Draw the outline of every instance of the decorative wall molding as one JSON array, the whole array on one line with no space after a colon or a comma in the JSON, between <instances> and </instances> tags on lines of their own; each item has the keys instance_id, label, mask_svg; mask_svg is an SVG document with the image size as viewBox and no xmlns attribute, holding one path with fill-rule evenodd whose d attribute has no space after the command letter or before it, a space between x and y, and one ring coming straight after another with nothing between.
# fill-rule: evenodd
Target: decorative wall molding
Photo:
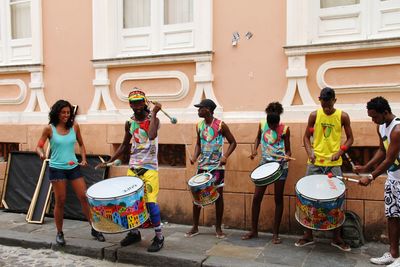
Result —
<instances>
[{"instance_id":1,"label":"decorative wall molding","mask_svg":"<svg viewBox=\"0 0 400 267\"><path fill-rule=\"evenodd\" d=\"M117 110L110 96L108 73L109 68L138 66L151 65L158 65L186 63L195 63L196 73L193 78L195 83L195 92L190 104L187 108L173 109L168 109L168 113L170 113L173 117L175 113L188 119L197 119L197 109L193 105L199 103L204 95L207 98L214 100L217 105L215 112L216 115L222 114L222 108L215 96L213 89L212 58L213 52L209 51L203 51L205 52L186 53L163 55L132 57L120 58L98 59L92 60L96 73L95 79L92 81L95 88L95 94L86 119L99 121L103 121L111 119L117 119L118 115L131 112L126 109L121 109ZM127 98L120 89L122 82L130 76L135 79L151 79L168 78L168 75L180 80L182 86L180 91L174 94L154 95L149 95L157 100L172 101L177 101L187 96L189 89L189 78L182 72L172 70L167 72L152 72L135 74L129 73L121 75L116 83L116 92L119 99L125 102ZM105 102L106 110L99 110L102 99ZM156 77L161 75L166 77Z\"/></svg>"},{"instance_id":2,"label":"decorative wall molding","mask_svg":"<svg viewBox=\"0 0 400 267\"><path fill-rule=\"evenodd\" d=\"M359 41L349 41L347 42L319 44L299 45L289 45L284 47L285 52L287 56L293 56L313 54L331 53L338 52L358 51L365 50L380 49L398 47L400 46L400 37L394 37L396 38L391 38L375 39Z\"/></svg>"},{"instance_id":3,"label":"decorative wall molding","mask_svg":"<svg viewBox=\"0 0 400 267\"><path fill-rule=\"evenodd\" d=\"M326 62L319 67L317 73L317 83L320 88L329 87L334 88L337 94L359 93L382 92L397 92L400 88L400 82L391 83L387 83L383 82L378 84L371 83L359 84L349 84L337 86L328 84L325 80L325 76L326 72L333 69L337 69L361 67L383 66L390 65L400 65L400 57L383 57L381 58L353 59L354 60L340 60L330 61Z\"/></svg>"},{"instance_id":4,"label":"decorative wall molding","mask_svg":"<svg viewBox=\"0 0 400 267\"><path fill-rule=\"evenodd\" d=\"M20 79L0 79L0 88L3 86L11 85L15 85L19 88L19 93L17 97L11 98L0 98L0 105L17 105L22 103L26 98L27 92L27 88L24 82Z\"/></svg>"},{"instance_id":5,"label":"decorative wall molding","mask_svg":"<svg viewBox=\"0 0 400 267\"><path fill-rule=\"evenodd\" d=\"M134 80L144 80L167 79L178 79L180 83L180 87L178 91L174 93L164 94L145 94L151 99L155 99L158 101L178 101L184 98L189 92L189 80L185 73L178 71L156 71L152 72L135 72L125 73L118 77L115 87L116 94L121 101L128 102L128 95L124 94L121 89L122 85L125 81Z\"/></svg>"},{"instance_id":6,"label":"decorative wall molding","mask_svg":"<svg viewBox=\"0 0 400 267\"><path fill-rule=\"evenodd\" d=\"M293 102L296 90L298 89L303 105L310 106L316 105L314 101L310 94L307 83L306 79L308 75L308 72L306 68L306 58L303 54L303 56L288 56L288 68L286 72L286 77L288 78L288 82L287 89L285 95L282 100L283 106L291 106Z\"/></svg>"}]
</instances>

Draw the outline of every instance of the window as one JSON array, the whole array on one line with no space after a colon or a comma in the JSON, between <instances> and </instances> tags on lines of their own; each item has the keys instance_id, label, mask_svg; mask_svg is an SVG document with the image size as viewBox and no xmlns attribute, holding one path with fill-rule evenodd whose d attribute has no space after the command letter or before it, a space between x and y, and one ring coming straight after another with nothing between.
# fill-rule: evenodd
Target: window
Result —
<instances>
[{"instance_id":1,"label":"window","mask_svg":"<svg viewBox=\"0 0 400 267\"><path fill-rule=\"evenodd\" d=\"M206 51L211 51L211 20L212 0L134 0L98 1L92 0L93 6L94 27L93 31L94 58L106 58L180 53Z\"/></svg>"},{"instance_id":2,"label":"window","mask_svg":"<svg viewBox=\"0 0 400 267\"><path fill-rule=\"evenodd\" d=\"M287 0L287 45L291 46L315 44L334 43L350 41L362 41L387 38L400 37L400 0Z\"/></svg>"},{"instance_id":3,"label":"window","mask_svg":"<svg viewBox=\"0 0 400 267\"><path fill-rule=\"evenodd\" d=\"M348 41L375 39L381 38L396 37L400 36L400 0L314 0L308 2L313 3L313 20L311 25L314 25L310 43L318 43Z\"/></svg>"},{"instance_id":4,"label":"window","mask_svg":"<svg viewBox=\"0 0 400 267\"><path fill-rule=\"evenodd\" d=\"M41 31L40 27L41 23L40 6L40 0L2 0L0 4L0 65L13 65L18 64L41 63Z\"/></svg>"}]
</instances>

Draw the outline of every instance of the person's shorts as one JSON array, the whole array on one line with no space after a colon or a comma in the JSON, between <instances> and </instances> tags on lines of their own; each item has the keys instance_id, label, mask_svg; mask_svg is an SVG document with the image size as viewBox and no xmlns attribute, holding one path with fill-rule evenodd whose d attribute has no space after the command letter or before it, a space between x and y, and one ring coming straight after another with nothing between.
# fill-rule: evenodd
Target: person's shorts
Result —
<instances>
[{"instance_id":1,"label":"person's shorts","mask_svg":"<svg viewBox=\"0 0 400 267\"><path fill-rule=\"evenodd\" d=\"M157 203L157 199L159 190L159 182L158 171L154 170L138 169L141 170L137 172L133 170L129 169L128 168L127 174L128 176L132 176L140 178L144 183L145 185L145 194L144 198L146 203L149 202Z\"/></svg>"},{"instance_id":2,"label":"person's shorts","mask_svg":"<svg viewBox=\"0 0 400 267\"><path fill-rule=\"evenodd\" d=\"M318 166L311 164L309 164L307 165L306 176L310 175L325 174L331 173L335 176L342 176L342 171L340 166Z\"/></svg>"},{"instance_id":3,"label":"person's shorts","mask_svg":"<svg viewBox=\"0 0 400 267\"><path fill-rule=\"evenodd\" d=\"M83 177L80 170L80 166L78 165L72 169L68 170L53 168L54 167L49 167L49 179L51 182L61 180L68 180L70 181L78 178Z\"/></svg>"},{"instance_id":4,"label":"person's shorts","mask_svg":"<svg viewBox=\"0 0 400 267\"><path fill-rule=\"evenodd\" d=\"M282 173L279 179L277 180L281 181L285 181L288 175L288 168L285 169L284 170L283 168Z\"/></svg>"},{"instance_id":5,"label":"person's shorts","mask_svg":"<svg viewBox=\"0 0 400 267\"><path fill-rule=\"evenodd\" d=\"M400 181L394 180L386 180L385 185L384 195L385 207L385 216L388 217L395 217L399 218L400 216Z\"/></svg>"}]
</instances>

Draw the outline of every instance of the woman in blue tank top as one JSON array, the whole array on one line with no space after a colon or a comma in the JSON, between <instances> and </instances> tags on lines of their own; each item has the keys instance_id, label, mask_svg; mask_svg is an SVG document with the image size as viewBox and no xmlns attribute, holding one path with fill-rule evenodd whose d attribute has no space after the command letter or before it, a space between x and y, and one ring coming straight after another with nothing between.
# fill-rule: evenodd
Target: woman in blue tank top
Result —
<instances>
[{"instance_id":1,"label":"woman in blue tank top","mask_svg":"<svg viewBox=\"0 0 400 267\"><path fill-rule=\"evenodd\" d=\"M69 180L81 204L83 213L90 223L89 207L86 196L86 183L80 171L80 166L87 167L86 155L86 151L80 131L79 125L74 120L73 109L70 103L64 100L58 100L51 108L49 115L49 124L44 128L36 149L37 153L42 160L45 160L47 156L43 148L46 141L49 140L51 154L49 168L49 179L51 182L55 198L54 219L57 229L56 242L60 245L65 245L64 235L62 230L63 226L64 206L66 198L66 189L67 181ZM74 147L76 142L78 142L82 158L82 162L78 164ZM99 241L105 241L104 236L92 228L91 234Z\"/></svg>"}]
</instances>

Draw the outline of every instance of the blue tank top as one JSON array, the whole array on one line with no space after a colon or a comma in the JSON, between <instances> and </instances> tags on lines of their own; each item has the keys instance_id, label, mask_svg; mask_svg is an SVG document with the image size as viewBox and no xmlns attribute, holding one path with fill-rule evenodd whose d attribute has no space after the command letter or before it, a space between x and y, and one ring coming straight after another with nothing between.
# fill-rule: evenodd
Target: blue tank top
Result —
<instances>
[{"instance_id":1,"label":"blue tank top","mask_svg":"<svg viewBox=\"0 0 400 267\"><path fill-rule=\"evenodd\" d=\"M75 153L76 134L74 128L75 127L71 127L67 135L62 135L58 134L56 127L50 123L52 130L52 136L50 139L50 146L51 152L50 163L50 167L64 170L68 170L72 169L77 166L77 159ZM74 162L74 164L70 164L70 162Z\"/></svg>"}]
</instances>

